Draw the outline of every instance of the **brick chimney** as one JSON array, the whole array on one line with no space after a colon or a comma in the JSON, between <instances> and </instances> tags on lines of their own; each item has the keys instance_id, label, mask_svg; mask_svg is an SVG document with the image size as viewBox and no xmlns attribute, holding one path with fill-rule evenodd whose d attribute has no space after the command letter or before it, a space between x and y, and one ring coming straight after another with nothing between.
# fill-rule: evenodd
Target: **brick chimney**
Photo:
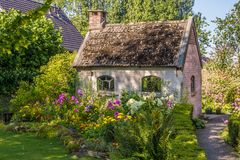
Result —
<instances>
[{"instance_id":1,"label":"brick chimney","mask_svg":"<svg viewBox=\"0 0 240 160\"><path fill-rule=\"evenodd\" d=\"M102 10L90 10L89 13L89 29L90 31L95 30L99 30L103 28L104 28L105 25L107 21L106 20L107 14L108 13Z\"/></svg>"}]
</instances>

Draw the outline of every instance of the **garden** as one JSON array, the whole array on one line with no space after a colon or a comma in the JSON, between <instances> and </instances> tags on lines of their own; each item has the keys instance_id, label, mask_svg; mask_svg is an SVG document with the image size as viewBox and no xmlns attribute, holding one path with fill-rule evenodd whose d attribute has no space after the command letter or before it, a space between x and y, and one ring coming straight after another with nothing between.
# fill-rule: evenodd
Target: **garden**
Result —
<instances>
[{"instance_id":1,"label":"garden","mask_svg":"<svg viewBox=\"0 0 240 160\"><path fill-rule=\"evenodd\" d=\"M51 141L61 143L65 151L72 155L79 157L93 157L101 159L109 158L112 159L184 159L188 158L193 159L205 159L205 153L198 145L194 127L191 119L192 111L192 106L188 104L175 103L173 95L158 98L154 92L143 96L137 93L131 92L123 92L121 98L107 97L97 93L93 93L90 89L76 88L75 78L77 73L75 69L70 66L75 54L67 53L54 55L46 65L39 68L42 74L34 78L32 84L21 83L15 97L10 101L11 105L11 110L14 114L9 124L2 127L3 134L8 134L23 137L27 135L48 139Z\"/></svg>"},{"instance_id":2,"label":"garden","mask_svg":"<svg viewBox=\"0 0 240 160\"><path fill-rule=\"evenodd\" d=\"M93 92L91 87L83 86L76 79L78 75L77 70L71 66L76 53L70 53L61 47L62 39L60 31L55 29L53 23L42 15L50 8L51 0L47 0L43 7L25 14L12 9L8 12L0 12L0 32L6 34L0 34L0 84L0 151L1 159L74 159L87 160L108 159L117 160L121 159L130 160L206 160L205 151L199 146L196 134L196 128L201 128L205 126L200 119L192 119L193 106L184 101L176 102L173 95L160 96L150 92L143 95L134 92L122 91L121 97L111 96L105 96L101 93ZM203 75L203 112L220 114L225 113L230 115L229 120L225 122L228 126L222 135L224 139L240 153L240 85L239 62L232 60L239 51L239 41L228 37L234 33L234 37L239 37L239 27L234 27L237 18L235 13L239 13L239 3L237 3L234 10L224 19L216 19L218 27L216 31L218 36L214 38L215 45L219 47L211 60L204 64ZM146 9L146 15L135 15L143 12L129 12L125 15L121 15L118 10L133 10L122 4L116 4L117 10L108 10L110 14L110 22L133 22L150 20L169 19L183 19L189 15L193 15L192 8L194 2L183 5L181 9L173 7L169 0L169 10L176 10L167 14L161 14L162 5L156 4L156 15L147 18L148 13ZM199 14L195 16L200 42L200 48L203 54L205 46L209 43L208 34L203 28L206 24L203 17ZM79 20L80 17L74 17L76 10L72 9L68 13L73 13L72 18L75 24L82 24L77 27L82 33L86 33L87 23L86 12L89 7L84 3L82 13L85 17ZM151 10L152 5L143 3L147 7ZM146 19L134 19L134 17L143 17ZM141 8L139 4L135 4L135 8ZM115 12L120 16L114 17ZM181 14L177 11L181 10Z\"/></svg>"}]
</instances>

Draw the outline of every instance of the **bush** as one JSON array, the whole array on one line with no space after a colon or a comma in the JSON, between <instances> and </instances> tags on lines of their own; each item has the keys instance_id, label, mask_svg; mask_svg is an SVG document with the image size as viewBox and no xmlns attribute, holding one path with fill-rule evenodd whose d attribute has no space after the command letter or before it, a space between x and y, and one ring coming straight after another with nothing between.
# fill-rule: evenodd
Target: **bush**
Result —
<instances>
[{"instance_id":1,"label":"bush","mask_svg":"<svg viewBox=\"0 0 240 160\"><path fill-rule=\"evenodd\" d=\"M131 115L133 116L133 120L128 121L119 123L116 124L114 130L115 137L115 141L117 144L116 150L120 152L123 157L128 158L133 157L137 159L147 159L151 160L166 159L168 155L169 151L169 139L171 132L171 128L172 116L171 112L173 103L172 99L169 97L158 99L160 98L156 98L154 94L150 94L149 96L145 96L141 97L139 101L134 99L130 99L126 104L127 105Z\"/></svg>"},{"instance_id":2,"label":"bush","mask_svg":"<svg viewBox=\"0 0 240 160\"><path fill-rule=\"evenodd\" d=\"M236 117L232 116L229 118L228 127L229 139L229 143L234 147L240 151L240 120L235 118Z\"/></svg>"},{"instance_id":3,"label":"bush","mask_svg":"<svg viewBox=\"0 0 240 160\"><path fill-rule=\"evenodd\" d=\"M15 97L11 100L11 103L18 111L20 107L22 107L28 105L32 106L33 105L37 102L43 104L53 101L58 95L59 93L66 92L74 92L75 86L74 88L74 84L76 76L76 71L71 65L74 58L75 54L68 53L64 53L62 54L58 54L50 58L50 59L47 65L41 67L40 71L41 73L39 76L35 77L32 84L30 84L27 82L21 82L19 89L18 89Z\"/></svg>"},{"instance_id":4,"label":"bush","mask_svg":"<svg viewBox=\"0 0 240 160\"><path fill-rule=\"evenodd\" d=\"M192 113L192 109L193 109L192 105L186 104L178 104L174 107L173 112L173 126L174 130L172 138L170 142L171 146L170 155L169 159L172 160L174 159L179 160L193 160L191 159L198 160L205 160L206 158L204 150L198 145L197 139L195 131L195 128L192 123L191 119Z\"/></svg>"},{"instance_id":5,"label":"bush","mask_svg":"<svg viewBox=\"0 0 240 160\"><path fill-rule=\"evenodd\" d=\"M205 128L205 124L203 120L198 118L194 118L192 119L193 123L197 129L200 129Z\"/></svg>"}]
</instances>

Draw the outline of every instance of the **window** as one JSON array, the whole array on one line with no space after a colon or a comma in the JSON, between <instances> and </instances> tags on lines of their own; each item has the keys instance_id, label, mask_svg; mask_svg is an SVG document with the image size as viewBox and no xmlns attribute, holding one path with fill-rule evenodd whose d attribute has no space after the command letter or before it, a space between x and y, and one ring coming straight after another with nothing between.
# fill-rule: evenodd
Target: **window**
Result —
<instances>
[{"instance_id":1,"label":"window","mask_svg":"<svg viewBox=\"0 0 240 160\"><path fill-rule=\"evenodd\" d=\"M195 93L195 76L192 76L191 79L191 94L194 95Z\"/></svg>"},{"instance_id":2,"label":"window","mask_svg":"<svg viewBox=\"0 0 240 160\"><path fill-rule=\"evenodd\" d=\"M101 76L97 78L97 84L98 90L105 91L114 91L114 78L110 76L104 75L105 76Z\"/></svg>"},{"instance_id":3,"label":"window","mask_svg":"<svg viewBox=\"0 0 240 160\"><path fill-rule=\"evenodd\" d=\"M146 76L148 77L143 77L142 80L142 91L145 92L161 92L161 89L162 81L159 77L155 76Z\"/></svg>"}]
</instances>

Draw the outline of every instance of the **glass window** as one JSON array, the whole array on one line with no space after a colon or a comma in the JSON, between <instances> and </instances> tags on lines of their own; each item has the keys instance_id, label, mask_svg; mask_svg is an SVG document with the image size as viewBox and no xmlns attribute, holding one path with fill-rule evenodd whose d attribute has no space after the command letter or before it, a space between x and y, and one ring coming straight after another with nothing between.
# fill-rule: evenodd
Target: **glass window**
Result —
<instances>
[{"instance_id":1,"label":"glass window","mask_svg":"<svg viewBox=\"0 0 240 160\"><path fill-rule=\"evenodd\" d=\"M98 90L105 91L114 91L114 78L110 76L104 75L105 76L101 76L97 78L97 84Z\"/></svg>"},{"instance_id":2,"label":"glass window","mask_svg":"<svg viewBox=\"0 0 240 160\"><path fill-rule=\"evenodd\" d=\"M195 77L193 75L191 78L191 92L192 94L195 93Z\"/></svg>"},{"instance_id":3,"label":"glass window","mask_svg":"<svg viewBox=\"0 0 240 160\"><path fill-rule=\"evenodd\" d=\"M161 89L162 81L159 77L155 76L146 76L148 77L143 77L142 80L142 91L145 92L161 92Z\"/></svg>"}]
</instances>

